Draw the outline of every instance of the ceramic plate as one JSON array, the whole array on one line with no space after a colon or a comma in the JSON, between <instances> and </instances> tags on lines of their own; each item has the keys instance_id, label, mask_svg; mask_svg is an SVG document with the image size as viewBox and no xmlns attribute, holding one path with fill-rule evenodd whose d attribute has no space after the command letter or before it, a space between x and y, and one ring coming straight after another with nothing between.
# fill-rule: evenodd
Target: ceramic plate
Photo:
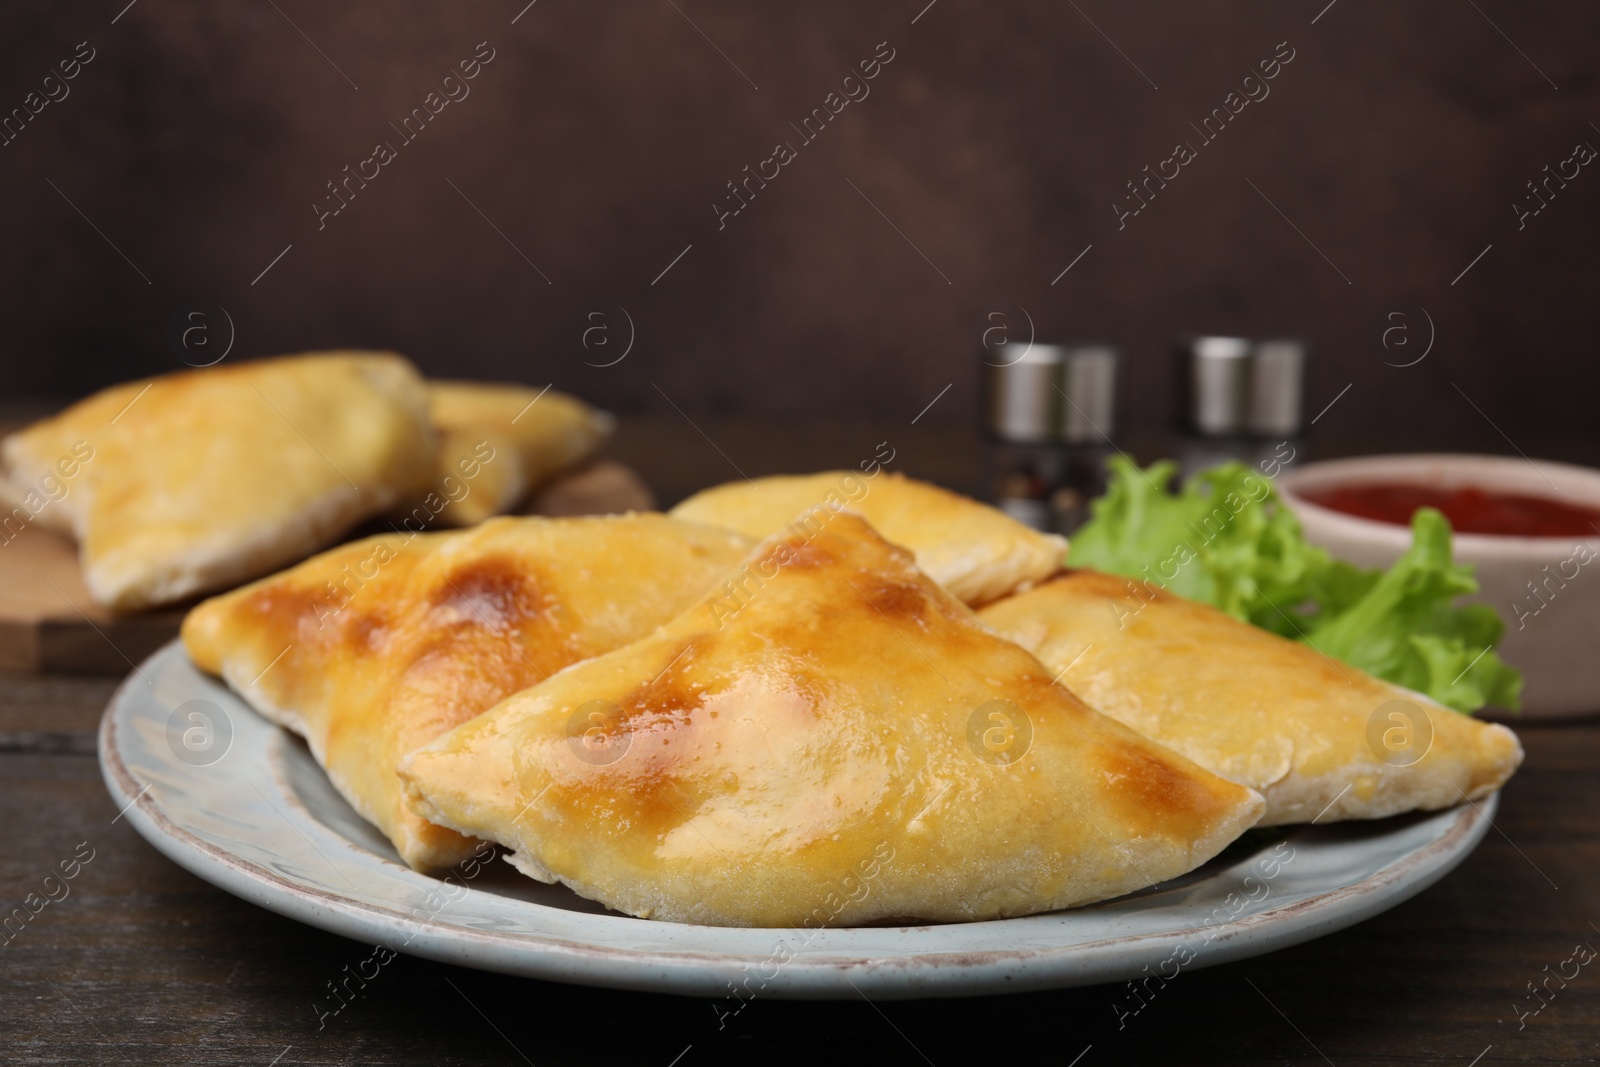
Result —
<instances>
[{"instance_id":1,"label":"ceramic plate","mask_svg":"<svg viewBox=\"0 0 1600 1067\"><path fill-rule=\"evenodd\" d=\"M403 866L388 842L339 796L300 740L260 718L220 683L194 668L176 641L149 658L120 688L101 723L100 760L110 793L140 833L173 861L231 893L288 917L364 942L449 963L556 981L713 997L745 996L807 998L960 996L1120 981L1149 969L1165 976L1283 948L1359 922L1420 892L1460 863L1487 831L1499 797L1447 811L1371 822L1253 831L1203 868L1174 881L1098 905L1024 918L965 924L845 929L734 929L648 921L616 914L561 887L533 883L497 859L468 865L442 881Z\"/></svg>"}]
</instances>

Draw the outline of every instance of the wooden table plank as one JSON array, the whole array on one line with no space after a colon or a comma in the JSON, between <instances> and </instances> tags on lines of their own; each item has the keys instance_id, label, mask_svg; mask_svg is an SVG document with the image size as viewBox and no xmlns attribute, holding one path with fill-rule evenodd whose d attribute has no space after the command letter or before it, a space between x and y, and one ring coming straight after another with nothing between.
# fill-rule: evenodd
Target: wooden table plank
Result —
<instances>
[{"instance_id":1,"label":"wooden table plank","mask_svg":"<svg viewBox=\"0 0 1600 1067\"><path fill-rule=\"evenodd\" d=\"M95 733L101 714L118 684L119 679L51 676L0 679L0 752L63 753L94 755Z\"/></svg>"},{"instance_id":2,"label":"wooden table plank","mask_svg":"<svg viewBox=\"0 0 1600 1067\"><path fill-rule=\"evenodd\" d=\"M1205 1064L1472 1064L1591 1062L1600 1051L1600 965L1585 968L1519 1031L1514 1003L1581 940L1600 948L1600 823L1600 724L1522 727L1529 762L1508 787L1496 831L1461 868L1421 896L1360 926L1258 959L1182 974L1119 1031L1112 1003L1127 997L1117 986L955 1001L803 1003L756 1000L722 1028L708 1000L570 987L467 970L402 956L386 966L355 1002L320 1029L312 1002L326 999L325 985L366 958L371 948L276 917L215 889L164 859L117 816L93 758L82 754L109 687L105 681L56 678L0 682L0 736L11 738L0 765L7 787L0 795L0 909L18 908L53 866L85 842L95 851L61 902L47 905L0 952L0 1026L7 1062L49 1064L169 1063L394 1064L622 1062L682 1066L798 1058L950 1064L1041 1049L1063 1067L1091 1045L1078 1067L1130 1062Z\"/></svg>"}]
</instances>

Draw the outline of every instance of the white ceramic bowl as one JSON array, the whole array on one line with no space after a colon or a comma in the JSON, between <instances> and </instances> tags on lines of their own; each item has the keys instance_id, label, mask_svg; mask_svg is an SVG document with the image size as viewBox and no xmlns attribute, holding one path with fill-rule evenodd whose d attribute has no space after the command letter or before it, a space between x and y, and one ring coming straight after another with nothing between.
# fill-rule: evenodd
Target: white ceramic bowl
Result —
<instances>
[{"instance_id":1,"label":"white ceramic bowl","mask_svg":"<svg viewBox=\"0 0 1600 1067\"><path fill-rule=\"evenodd\" d=\"M1530 718L1570 717L1600 712L1600 535L1576 539L1456 533L1454 537L1455 561L1474 565L1481 592L1474 599L1491 604L1508 625L1498 650L1504 660L1524 673L1523 716ZM1284 472L1276 481L1277 490L1302 523L1308 540L1329 550L1336 557L1367 567L1388 567L1410 546L1410 528L1359 518L1312 504L1302 494L1354 483L1399 482L1450 489L1464 486L1544 497L1600 508L1600 471L1572 465L1510 457L1457 454L1416 454L1367 457L1315 463Z\"/></svg>"}]
</instances>

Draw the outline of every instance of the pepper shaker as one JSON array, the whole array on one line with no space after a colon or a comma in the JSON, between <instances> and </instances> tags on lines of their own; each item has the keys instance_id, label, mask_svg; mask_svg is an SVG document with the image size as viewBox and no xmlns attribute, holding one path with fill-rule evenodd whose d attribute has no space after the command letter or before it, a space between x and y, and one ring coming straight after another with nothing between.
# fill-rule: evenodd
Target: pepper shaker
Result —
<instances>
[{"instance_id":1,"label":"pepper shaker","mask_svg":"<svg viewBox=\"0 0 1600 1067\"><path fill-rule=\"evenodd\" d=\"M1087 517L1087 502L1104 489L1104 460L1114 431L1117 351L1109 345L1090 343L1057 345L1033 343L1020 356L1003 363L986 362L986 481L990 500L1007 514L1035 528L1069 533Z\"/></svg>"},{"instance_id":2,"label":"pepper shaker","mask_svg":"<svg viewBox=\"0 0 1600 1067\"><path fill-rule=\"evenodd\" d=\"M1249 431L1257 438L1255 467L1269 477L1275 477L1286 466L1305 456L1304 421L1305 370L1309 347L1301 340L1284 338L1259 342L1253 351L1248 416Z\"/></svg>"}]
</instances>

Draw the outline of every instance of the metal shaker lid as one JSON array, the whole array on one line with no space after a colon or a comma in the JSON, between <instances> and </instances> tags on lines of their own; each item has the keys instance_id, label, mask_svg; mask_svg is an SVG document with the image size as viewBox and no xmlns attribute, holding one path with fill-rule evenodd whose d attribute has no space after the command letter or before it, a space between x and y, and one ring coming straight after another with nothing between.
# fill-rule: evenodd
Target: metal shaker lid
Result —
<instances>
[{"instance_id":1,"label":"metal shaker lid","mask_svg":"<svg viewBox=\"0 0 1600 1067\"><path fill-rule=\"evenodd\" d=\"M1258 342L1253 353L1248 406L1248 425L1252 433L1268 436L1293 436L1300 433L1304 416L1304 375L1308 349L1304 342L1293 339L1276 339Z\"/></svg>"},{"instance_id":2,"label":"metal shaker lid","mask_svg":"<svg viewBox=\"0 0 1600 1067\"><path fill-rule=\"evenodd\" d=\"M989 433L1002 440L1039 443L1057 441L1075 444L1100 441L1114 432L1117 352L1111 345L1092 343L1058 345L1032 343L1018 356L1006 356L1004 361L986 362Z\"/></svg>"},{"instance_id":3,"label":"metal shaker lid","mask_svg":"<svg viewBox=\"0 0 1600 1067\"><path fill-rule=\"evenodd\" d=\"M1060 438L1068 444L1100 443L1115 433L1116 385L1118 354L1115 348L1106 344L1086 343L1064 346L1061 387L1064 395Z\"/></svg>"},{"instance_id":4,"label":"metal shaker lid","mask_svg":"<svg viewBox=\"0 0 1600 1067\"><path fill-rule=\"evenodd\" d=\"M1248 424L1251 359L1251 343L1245 338L1220 336L1203 336L1190 339L1182 348L1187 382L1187 420L1193 430L1205 436L1229 436L1243 434Z\"/></svg>"}]
</instances>

